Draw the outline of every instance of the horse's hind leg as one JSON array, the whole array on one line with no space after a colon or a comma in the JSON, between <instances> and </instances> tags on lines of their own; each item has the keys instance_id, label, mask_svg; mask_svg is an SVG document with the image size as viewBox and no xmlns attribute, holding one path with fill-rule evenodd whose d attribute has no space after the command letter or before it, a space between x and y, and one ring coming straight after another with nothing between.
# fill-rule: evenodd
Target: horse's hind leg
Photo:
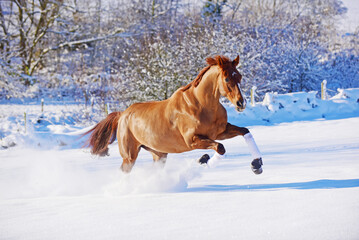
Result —
<instances>
[{"instance_id":1,"label":"horse's hind leg","mask_svg":"<svg viewBox=\"0 0 359 240\"><path fill-rule=\"evenodd\" d=\"M120 154L123 158L123 162L121 166L121 170L124 172L129 173L132 169L138 156L138 154L140 150L140 145L134 138L127 135L124 136L121 136L118 141L119 148Z\"/></svg>"},{"instance_id":2,"label":"horse's hind leg","mask_svg":"<svg viewBox=\"0 0 359 240\"><path fill-rule=\"evenodd\" d=\"M153 157L153 159L155 163L159 163L162 166L164 166L166 162L167 158L168 153L167 155L167 153L151 152Z\"/></svg>"},{"instance_id":3,"label":"horse's hind leg","mask_svg":"<svg viewBox=\"0 0 359 240\"><path fill-rule=\"evenodd\" d=\"M152 149L148 147L144 146L142 146L143 148L151 153L153 157L154 162L157 163L161 164L163 166L165 165L167 157L168 154L166 153L159 152Z\"/></svg>"},{"instance_id":4,"label":"horse's hind leg","mask_svg":"<svg viewBox=\"0 0 359 240\"><path fill-rule=\"evenodd\" d=\"M131 172L132 169L135 163L135 161L136 159L127 158L123 158L123 162L121 166L121 170L124 172L128 173Z\"/></svg>"}]
</instances>

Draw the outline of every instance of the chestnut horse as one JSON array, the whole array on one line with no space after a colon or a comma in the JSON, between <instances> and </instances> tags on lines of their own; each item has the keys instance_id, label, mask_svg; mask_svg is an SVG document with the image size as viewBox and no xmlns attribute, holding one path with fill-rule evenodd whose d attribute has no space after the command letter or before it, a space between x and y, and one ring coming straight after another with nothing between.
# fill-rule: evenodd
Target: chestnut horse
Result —
<instances>
[{"instance_id":1,"label":"chestnut horse","mask_svg":"<svg viewBox=\"0 0 359 240\"><path fill-rule=\"evenodd\" d=\"M212 149L222 156L225 152L224 145L214 140L222 140L235 137L239 135L244 136L252 154L256 158L252 163L252 170L257 174L262 172L262 163L260 154L248 129L232 125L227 122L227 112L218 99L224 95L236 108L240 112L246 108L246 100L243 95L240 86L242 76L236 68L239 62L239 56L232 61L222 55L207 59L208 66L204 68L194 80L186 86L180 88L168 99L161 101L146 102L133 104L123 112L113 112L85 134L91 133L88 144L92 149L92 154L107 155L108 145L114 141L117 135L119 151L123 159L121 169L125 172L130 172L142 147L152 153L154 161L160 161L165 162L168 153L180 153L196 149Z\"/></svg>"}]
</instances>

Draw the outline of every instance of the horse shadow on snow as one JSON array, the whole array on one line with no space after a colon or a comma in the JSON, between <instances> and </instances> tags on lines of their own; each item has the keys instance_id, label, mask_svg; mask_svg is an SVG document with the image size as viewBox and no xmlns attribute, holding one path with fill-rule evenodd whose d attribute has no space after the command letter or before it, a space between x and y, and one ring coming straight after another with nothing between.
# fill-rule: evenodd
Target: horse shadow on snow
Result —
<instances>
[{"instance_id":1,"label":"horse shadow on snow","mask_svg":"<svg viewBox=\"0 0 359 240\"><path fill-rule=\"evenodd\" d=\"M298 189L302 190L315 189L331 189L348 188L359 187L359 179L331 180L333 179L323 179L321 180L312 181L304 182L286 183L272 184L265 184L243 185L207 185L200 187L188 188L187 191L192 192L199 192L222 191L241 191L250 190L248 191L255 190L269 190L292 189Z\"/></svg>"}]
</instances>

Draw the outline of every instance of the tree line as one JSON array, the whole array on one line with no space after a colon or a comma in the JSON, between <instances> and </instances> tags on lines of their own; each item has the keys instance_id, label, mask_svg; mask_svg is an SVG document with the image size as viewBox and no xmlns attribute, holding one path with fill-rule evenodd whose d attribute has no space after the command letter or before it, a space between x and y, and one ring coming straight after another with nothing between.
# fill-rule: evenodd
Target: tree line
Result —
<instances>
[{"instance_id":1,"label":"tree line","mask_svg":"<svg viewBox=\"0 0 359 240\"><path fill-rule=\"evenodd\" d=\"M107 101L116 101L121 106L126 107L133 102L166 99L179 87L185 85L196 77L200 69L204 67L206 57L219 54L233 58L239 54L240 60L239 70L243 73L243 90L248 91L252 86L256 86L259 97L268 91L287 92L317 90L323 80L327 80L329 89L359 87L359 28L354 32L342 32L339 28L339 22L347 10L340 0L261 0L257 1L245 0L218 0L198 1L172 0L106 0L1 0L0 7L0 99L45 97L59 99L69 98L89 101L96 98L99 103Z\"/></svg>"}]
</instances>

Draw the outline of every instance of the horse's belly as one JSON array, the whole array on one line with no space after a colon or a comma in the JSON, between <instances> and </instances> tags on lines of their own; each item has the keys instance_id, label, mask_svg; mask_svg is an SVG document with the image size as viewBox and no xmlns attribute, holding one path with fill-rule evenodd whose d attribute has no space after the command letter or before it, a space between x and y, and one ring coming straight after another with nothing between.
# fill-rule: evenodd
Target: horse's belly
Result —
<instances>
[{"instance_id":1,"label":"horse's belly","mask_svg":"<svg viewBox=\"0 0 359 240\"><path fill-rule=\"evenodd\" d=\"M151 119L146 118L141 120L133 121L130 128L132 133L139 143L159 152L168 153L178 153L188 151L190 150L186 144L180 132L166 121L159 119L161 118Z\"/></svg>"},{"instance_id":2,"label":"horse's belly","mask_svg":"<svg viewBox=\"0 0 359 240\"><path fill-rule=\"evenodd\" d=\"M167 129L167 130L156 131L158 132L153 131L152 134L148 134L145 136L141 138L140 142L144 145L159 152L168 153L179 153L183 152L188 151L190 150L186 144L181 134L178 132L171 130ZM145 130L148 131L149 129Z\"/></svg>"}]
</instances>

